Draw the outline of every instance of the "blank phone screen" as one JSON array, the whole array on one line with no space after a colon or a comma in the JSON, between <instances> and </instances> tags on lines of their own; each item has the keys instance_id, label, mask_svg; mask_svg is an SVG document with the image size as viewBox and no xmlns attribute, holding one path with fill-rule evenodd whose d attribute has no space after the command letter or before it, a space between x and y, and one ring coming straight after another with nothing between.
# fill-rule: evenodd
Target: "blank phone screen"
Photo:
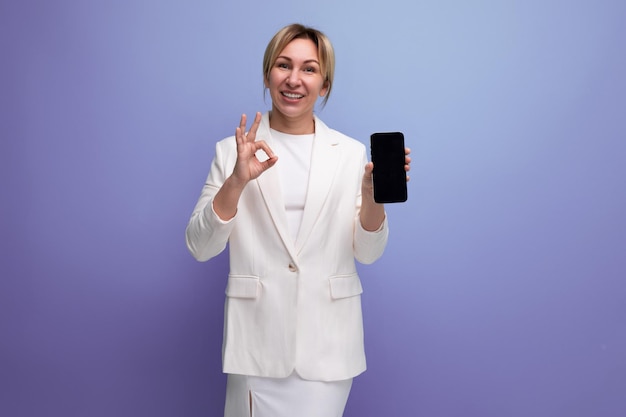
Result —
<instances>
[{"instance_id":1,"label":"blank phone screen","mask_svg":"<svg viewBox=\"0 0 626 417\"><path fill-rule=\"evenodd\" d=\"M404 135L400 132L391 132L387 133L375 133L371 135L371 159L374 164L373 175L374 198L377 203L386 203L403 202L407 200L406 173L404 168L405 164Z\"/></svg>"}]
</instances>

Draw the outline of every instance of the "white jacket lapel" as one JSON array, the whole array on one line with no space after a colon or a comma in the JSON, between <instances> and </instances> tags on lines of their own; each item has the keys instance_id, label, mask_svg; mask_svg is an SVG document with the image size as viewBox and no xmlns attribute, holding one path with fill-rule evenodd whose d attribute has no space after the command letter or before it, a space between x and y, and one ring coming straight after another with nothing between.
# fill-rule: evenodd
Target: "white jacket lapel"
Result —
<instances>
[{"instance_id":1,"label":"white jacket lapel","mask_svg":"<svg viewBox=\"0 0 626 417\"><path fill-rule=\"evenodd\" d=\"M271 218L285 246L293 259L296 260L294 246L290 237L288 227L283 194L280 184L280 178L278 172L275 168L270 168L258 177L256 181L258 185ZM261 123L257 132L257 140L265 140L272 149L272 144L269 126L269 116L266 112L262 118Z\"/></svg>"},{"instance_id":2,"label":"white jacket lapel","mask_svg":"<svg viewBox=\"0 0 626 417\"><path fill-rule=\"evenodd\" d=\"M300 252L318 219L329 192L337 170L340 151L336 137L322 121L315 117L315 128L316 132L313 147L308 187L303 216L296 242L296 251Z\"/></svg>"}]
</instances>

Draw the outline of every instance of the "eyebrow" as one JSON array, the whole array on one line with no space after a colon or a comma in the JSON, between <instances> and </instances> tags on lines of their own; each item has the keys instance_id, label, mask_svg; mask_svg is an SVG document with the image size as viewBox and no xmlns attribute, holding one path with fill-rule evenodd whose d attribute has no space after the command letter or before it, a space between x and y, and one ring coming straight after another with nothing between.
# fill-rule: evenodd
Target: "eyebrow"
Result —
<instances>
[{"instance_id":1,"label":"eyebrow","mask_svg":"<svg viewBox=\"0 0 626 417\"><path fill-rule=\"evenodd\" d=\"M309 63L313 63L312 62L317 64L320 65L320 64L317 60L313 59L309 59L304 61L305 64ZM279 56L275 59L277 60L281 58L290 61L294 61L290 58L285 56L280 55L282 56Z\"/></svg>"}]
</instances>

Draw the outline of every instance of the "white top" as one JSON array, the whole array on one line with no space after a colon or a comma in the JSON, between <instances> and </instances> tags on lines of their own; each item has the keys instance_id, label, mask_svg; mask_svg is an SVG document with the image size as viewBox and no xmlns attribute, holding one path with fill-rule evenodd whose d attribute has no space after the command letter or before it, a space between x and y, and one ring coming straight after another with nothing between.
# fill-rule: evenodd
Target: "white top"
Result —
<instances>
[{"instance_id":1,"label":"white top","mask_svg":"<svg viewBox=\"0 0 626 417\"><path fill-rule=\"evenodd\" d=\"M307 192L313 144L315 134L295 135L285 133L270 129L272 140L273 153L278 156L278 160L273 169L278 169L284 201L290 235L295 243L303 215Z\"/></svg>"}]
</instances>

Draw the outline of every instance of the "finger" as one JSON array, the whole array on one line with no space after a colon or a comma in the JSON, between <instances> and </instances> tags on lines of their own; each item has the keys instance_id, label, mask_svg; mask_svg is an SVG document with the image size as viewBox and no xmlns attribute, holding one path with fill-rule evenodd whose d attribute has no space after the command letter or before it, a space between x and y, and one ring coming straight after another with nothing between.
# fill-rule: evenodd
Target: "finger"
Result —
<instances>
[{"instance_id":1,"label":"finger","mask_svg":"<svg viewBox=\"0 0 626 417\"><path fill-rule=\"evenodd\" d=\"M235 135L236 139L237 147L241 146L243 143L243 136L241 133L240 127L236 127L236 130Z\"/></svg>"},{"instance_id":2,"label":"finger","mask_svg":"<svg viewBox=\"0 0 626 417\"><path fill-rule=\"evenodd\" d=\"M410 167L411 159L408 155L411 153L410 148L406 147L405 147L405 172L409 172L410 171ZM410 176L408 175L406 175L406 182L409 182L410 180Z\"/></svg>"},{"instance_id":3,"label":"finger","mask_svg":"<svg viewBox=\"0 0 626 417\"><path fill-rule=\"evenodd\" d=\"M368 162L365 166L364 176L366 177L370 177L373 171L374 164L372 163L374 162Z\"/></svg>"},{"instance_id":4,"label":"finger","mask_svg":"<svg viewBox=\"0 0 626 417\"><path fill-rule=\"evenodd\" d=\"M254 142L254 141L256 137L256 133L260 124L261 120L261 113L257 111L256 115L249 132L247 134L246 139L250 142Z\"/></svg>"},{"instance_id":5,"label":"finger","mask_svg":"<svg viewBox=\"0 0 626 417\"><path fill-rule=\"evenodd\" d=\"M238 146L242 144L245 136L246 116L245 114L242 114L240 121L240 123L238 127L236 127L236 133L235 131L236 141Z\"/></svg>"},{"instance_id":6,"label":"finger","mask_svg":"<svg viewBox=\"0 0 626 417\"><path fill-rule=\"evenodd\" d=\"M239 127L241 131L245 133L246 125L247 121L247 117L246 114L242 114L240 121L240 123Z\"/></svg>"},{"instance_id":7,"label":"finger","mask_svg":"<svg viewBox=\"0 0 626 417\"><path fill-rule=\"evenodd\" d=\"M278 158L277 156L273 156L269 158L261 163L263 170L266 170L272 167L277 162Z\"/></svg>"},{"instance_id":8,"label":"finger","mask_svg":"<svg viewBox=\"0 0 626 417\"><path fill-rule=\"evenodd\" d=\"M275 158L276 156L273 152L272 150L267 143L263 140L258 140L260 141L255 142L256 149L257 151L260 149L264 151L269 158Z\"/></svg>"}]
</instances>

